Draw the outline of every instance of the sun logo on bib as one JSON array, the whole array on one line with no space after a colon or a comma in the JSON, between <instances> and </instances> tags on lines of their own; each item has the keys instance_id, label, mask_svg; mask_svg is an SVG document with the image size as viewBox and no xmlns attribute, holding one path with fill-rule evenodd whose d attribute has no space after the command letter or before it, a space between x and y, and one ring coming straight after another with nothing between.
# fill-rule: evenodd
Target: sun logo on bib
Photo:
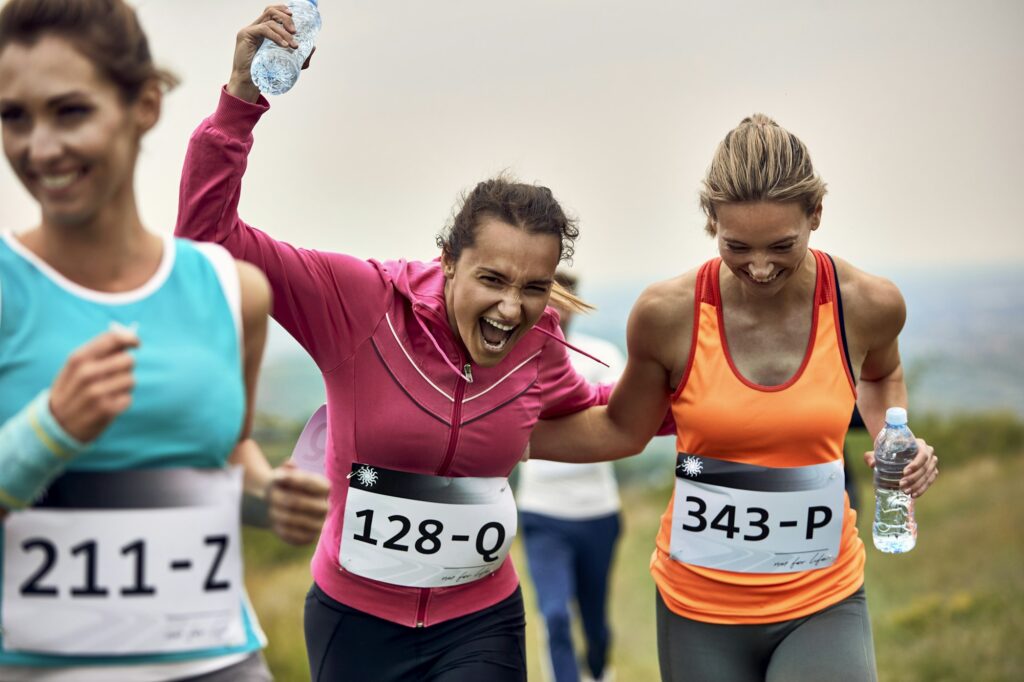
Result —
<instances>
[{"instance_id":1,"label":"sun logo on bib","mask_svg":"<svg viewBox=\"0 0 1024 682\"><path fill-rule=\"evenodd\" d=\"M371 487L378 482L378 474L376 470L371 467L365 465L356 471L356 477L361 485L367 487Z\"/></svg>"},{"instance_id":2,"label":"sun logo on bib","mask_svg":"<svg viewBox=\"0 0 1024 682\"><path fill-rule=\"evenodd\" d=\"M688 456L683 461L681 465L680 465L684 474L691 477L695 477L702 473L703 467L702 461L698 457L692 456Z\"/></svg>"}]
</instances>

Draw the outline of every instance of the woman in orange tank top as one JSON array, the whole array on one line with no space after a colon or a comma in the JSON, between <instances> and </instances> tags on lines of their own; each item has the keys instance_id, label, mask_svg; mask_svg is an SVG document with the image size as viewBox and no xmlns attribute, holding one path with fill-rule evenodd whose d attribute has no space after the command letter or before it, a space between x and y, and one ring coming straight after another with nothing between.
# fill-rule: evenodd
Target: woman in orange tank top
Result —
<instances>
[{"instance_id":1,"label":"woman in orange tank top","mask_svg":"<svg viewBox=\"0 0 1024 682\"><path fill-rule=\"evenodd\" d=\"M907 405L907 393L896 340L905 320L905 304L896 286L808 246L810 235L820 226L825 188L802 141L765 116L757 113L729 132L717 150L700 192L709 234L716 239L720 256L697 269L649 287L636 302L628 322L628 365L607 406L539 424L530 443L535 456L591 461L621 457L640 451L656 430L667 407L672 410L677 426L676 491L663 517L650 567L656 584L659 656L663 680L875 680L873 644L863 593L864 549L843 486L843 440L855 402L872 433L882 429L886 407ZM934 450L919 438L918 456L905 469L901 487L917 498L934 482L938 472Z\"/></svg>"}]
</instances>

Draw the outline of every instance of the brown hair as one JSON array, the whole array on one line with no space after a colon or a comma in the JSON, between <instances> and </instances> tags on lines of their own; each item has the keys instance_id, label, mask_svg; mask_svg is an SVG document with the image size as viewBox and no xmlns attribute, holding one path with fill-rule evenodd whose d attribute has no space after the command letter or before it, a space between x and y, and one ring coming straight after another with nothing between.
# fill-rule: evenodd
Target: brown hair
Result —
<instances>
[{"instance_id":1,"label":"brown hair","mask_svg":"<svg viewBox=\"0 0 1024 682\"><path fill-rule=\"evenodd\" d=\"M476 231L483 219L490 217L497 219L533 234L548 234L558 237L560 241L560 260L570 261L574 252L574 242L579 233L576 220L567 216L549 189L542 186L520 183L504 174L478 183L472 191L464 194L450 224L435 238L445 257L454 262L458 260L464 248L474 246Z\"/></svg>"},{"instance_id":2,"label":"brown hair","mask_svg":"<svg viewBox=\"0 0 1024 682\"><path fill-rule=\"evenodd\" d=\"M711 164L703 181L700 196L700 206L707 217L706 230L713 237L716 233L715 204L755 201L799 202L808 215L812 214L827 191L826 185L815 172L807 149L803 142L764 114L755 114L746 118L734 129L729 132L717 148Z\"/></svg>"},{"instance_id":3,"label":"brown hair","mask_svg":"<svg viewBox=\"0 0 1024 682\"><path fill-rule=\"evenodd\" d=\"M463 195L451 222L436 238L437 245L448 260L456 262L464 249L474 245L477 230L482 220L489 217L497 219L533 234L550 234L560 239L560 261L570 261L574 252L574 241L580 235L576 220L566 215L548 187L517 182L505 173L496 177L478 183L473 190ZM556 279L551 290L551 299L558 305L580 312L590 311L594 308L560 285Z\"/></svg>"},{"instance_id":4,"label":"brown hair","mask_svg":"<svg viewBox=\"0 0 1024 682\"><path fill-rule=\"evenodd\" d=\"M118 87L125 102L134 102L148 82L155 81L168 89L177 84L177 78L169 72L158 68L153 63L147 39L134 10L122 0L9 0L0 11L0 52L11 43L33 45L45 35L56 35L66 40L95 65L101 74Z\"/></svg>"}]
</instances>

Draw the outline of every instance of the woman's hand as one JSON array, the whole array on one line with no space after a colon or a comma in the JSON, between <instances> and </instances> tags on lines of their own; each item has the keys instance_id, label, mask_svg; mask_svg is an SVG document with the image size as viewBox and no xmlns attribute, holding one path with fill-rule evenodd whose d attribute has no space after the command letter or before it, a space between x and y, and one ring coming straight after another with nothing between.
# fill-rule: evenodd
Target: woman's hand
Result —
<instances>
[{"instance_id":1,"label":"woman's hand","mask_svg":"<svg viewBox=\"0 0 1024 682\"><path fill-rule=\"evenodd\" d=\"M256 52L265 39L270 39L282 47L297 49L298 43L293 39L296 29L291 17L291 12L286 5L269 5L254 22L240 30L237 35L231 75L227 87L229 94L249 102L256 102L260 93L251 80L251 64Z\"/></svg>"},{"instance_id":2,"label":"woman's hand","mask_svg":"<svg viewBox=\"0 0 1024 682\"><path fill-rule=\"evenodd\" d=\"M128 329L103 333L76 349L70 356L51 386L49 404L50 410L57 422L68 435L83 443L94 441L115 418L129 407L134 386L134 361L128 350L139 346L139 338Z\"/></svg>"},{"instance_id":3,"label":"woman's hand","mask_svg":"<svg viewBox=\"0 0 1024 682\"><path fill-rule=\"evenodd\" d=\"M900 481L900 489L915 498L920 497L935 481L939 472L937 466L938 459L933 448L920 438L916 438L918 449L917 454L913 460L904 468L903 475ZM875 467L875 460L873 451L864 452L865 462L871 467Z\"/></svg>"},{"instance_id":4,"label":"woman's hand","mask_svg":"<svg viewBox=\"0 0 1024 682\"><path fill-rule=\"evenodd\" d=\"M274 469L272 480L267 490L267 500L269 507L270 527L279 538L292 545L304 545L315 541L319 535L328 510L329 481L324 476L299 469L290 461Z\"/></svg>"}]
</instances>

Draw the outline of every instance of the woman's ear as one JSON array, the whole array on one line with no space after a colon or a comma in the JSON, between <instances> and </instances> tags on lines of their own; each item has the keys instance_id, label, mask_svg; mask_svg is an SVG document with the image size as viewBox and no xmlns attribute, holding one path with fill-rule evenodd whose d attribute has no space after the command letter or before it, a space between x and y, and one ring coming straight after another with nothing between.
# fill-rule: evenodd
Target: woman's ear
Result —
<instances>
[{"instance_id":1,"label":"woman's ear","mask_svg":"<svg viewBox=\"0 0 1024 682\"><path fill-rule=\"evenodd\" d=\"M159 83L155 80L151 80L144 85L132 107L136 125L140 134L144 134L154 127L160 118L162 99L162 93Z\"/></svg>"},{"instance_id":2,"label":"woman's ear","mask_svg":"<svg viewBox=\"0 0 1024 682\"><path fill-rule=\"evenodd\" d=\"M816 230L820 226L822 211L822 204L823 203L819 202L812 212L810 216L810 223L812 231Z\"/></svg>"},{"instance_id":3,"label":"woman's ear","mask_svg":"<svg viewBox=\"0 0 1024 682\"><path fill-rule=\"evenodd\" d=\"M441 259L442 270L446 279L452 279L455 273L455 265L446 253L443 253Z\"/></svg>"}]
</instances>

